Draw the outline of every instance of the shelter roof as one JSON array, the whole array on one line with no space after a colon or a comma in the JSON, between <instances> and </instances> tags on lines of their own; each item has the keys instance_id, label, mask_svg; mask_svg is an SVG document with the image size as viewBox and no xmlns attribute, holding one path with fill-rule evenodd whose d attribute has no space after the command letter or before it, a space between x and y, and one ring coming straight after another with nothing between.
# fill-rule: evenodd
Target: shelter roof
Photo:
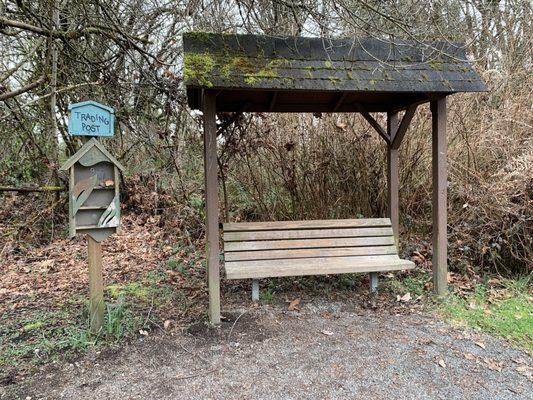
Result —
<instances>
[{"instance_id":1,"label":"shelter roof","mask_svg":"<svg viewBox=\"0 0 533 400\"><path fill-rule=\"evenodd\" d=\"M459 92L473 92L486 90L484 82L468 62L463 44L446 42L386 41L374 38L331 39L300 37L277 37L257 35L220 34L196 32L190 32L183 35L184 57L184 77L189 104L193 108L200 108L201 89L217 89L217 111L236 111L244 109L248 111L357 111L360 105L366 105L367 111L386 111L403 108L410 104L428 101L436 95L444 95Z\"/></svg>"}]
</instances>

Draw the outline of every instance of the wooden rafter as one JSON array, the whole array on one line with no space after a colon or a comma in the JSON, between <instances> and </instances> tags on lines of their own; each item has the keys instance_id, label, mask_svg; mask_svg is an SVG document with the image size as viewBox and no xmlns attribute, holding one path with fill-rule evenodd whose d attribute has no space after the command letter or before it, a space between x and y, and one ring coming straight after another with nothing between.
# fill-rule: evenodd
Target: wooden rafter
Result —
<instances>
[{"instance_id":1,"label":"wooden rafter","mask_svg":"<svg viewBox=\"0 0 533 400\"><path fill-rule=\"evenodd\" d=\"M417 109L417 105L415 104L409 106L406 111L398 128L395 133L391 138L391 147L394 149L399 149L404 136Z\"/></svg>"},{"instance_id":2,"label":"wooden rafter","mask_svg":"<svg viewBox=\"0 0 533 400\"><path fill-rule=\"evenodd\" d=\"M367 120L367 121L377 132L386 142L387 144L391 144L391 139L387 133L381 126L370 114L361 104L357 104L356 107L361 115Z\"/></svg>"}]
</instances>

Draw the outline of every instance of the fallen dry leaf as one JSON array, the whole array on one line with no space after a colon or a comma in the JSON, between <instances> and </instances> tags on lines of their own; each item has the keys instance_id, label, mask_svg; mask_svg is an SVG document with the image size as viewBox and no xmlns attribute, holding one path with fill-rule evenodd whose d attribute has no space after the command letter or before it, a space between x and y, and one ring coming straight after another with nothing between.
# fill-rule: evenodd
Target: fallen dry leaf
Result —
<instances>
[{"instance_id":1,"label":"fallen dry leaf","mask_svg":"<svg viewBox=\"0 0 533 400\"><path fill-rule=\"evenodd\" d=\"M337 121L336 126L338 128L342 130L345 130L347 128L347 124L343 122Z\"/></svg>"},{"instance_id":2,"label":"fallen dry leaf","mask_svg":"<svg viewBox=\"0 0 533 400\"><path fill-rule=\"evenodd\" d=\"M480 342L475 342L476 345L483 349L486 349L486 347L484 343Z\"/></svg>"},{"instance_id":3,"label":"fallen dry leaf","mask_svg":"<svg viewBox=\"0 0 533 400\"><path fill-rule=\"evenodd\" d=\"M321 333L327 336L332 336L334 333L330 331L326 330L322 330Z\"/></svg>"},{"instance_id":4,"label":"fallen dry leaf","mask_svg":"<svg viewBox=\"0 0 533 400\"><path fill-rule=\"evenodd\" d=\"M406 294L402 296L398 295L397 297L397 301L400 302L407 302L411 300L411 296L409 292L406 293Z\"/></svg>"},{"instance_id":5,"label":"fallen dry leaf","mask_svg":"<svg viewBox=\"0 0 533 400\"><path fill-rule=\"evenodd\" d=\"M487 365L490 370L501 372L501 371L503 367L503 363L499 362L496 362L495 360L488 358L483 358L483 362Z\"/></svg>"},{"instance_id":6,"label":"fallen dry leaf","mask_svg":"<svg viewBox=\"0 0 533 400\"><path fill-rule=\"evenodd\" d=\"M165 320L163 326L165 330L168 330L170 326L173 322L172 320Z\"/></svg>"},{"instance_id":7,"label":"fallen dry leaf","mask_svg":"<svg viewBox=\"0 0 533 400\"><path fill-rule=\"evenodd\" d=\"M288 306L288 310L291 311L299 310L300 299L298 298L291 301Z\"/></svg>"},{"instance_id":8,"label":"fallen dry leaf","mask_svg":"<svg viewBox=\"0 0 533 400\"><path fill-rule=\"evenodd\" d=\"M464 353L464 355L465 359L470 360L475 360L476 358L473 354L469 353Z\"/></svg>"},{"instance_id":9,"label":"fallen dry leaf","mask_svg":"<svg viewBox=\"0 0 533 400\"><path fill-rule=\"evenodd\" d=\"M113 186L114 185L114 181L110 179L104 181L104 185L107 187Z\"/></svg>"},{"instance_id":10,"label":"fallen dry leaf","mask_svg":"<svg viewBox=\"0 0 533 400\"><path fill-rule=\"evenodd\" d=\"M532 379L533 377L533 368L526 365L522 365L518 367L517 366L516 370L518 373L530 379Z\"/></svg>"},{"instance_id":11,"label":"fallen dry leaf","mask_svg":"<svg viewBox=\"0 0 533 400\"><path fill-rule=\"evenodd\" d=\"M446 364L444 360L442 359L441 358L438 362L438 363L442 368L446 368Z\"/></svg>"}]
</instances>

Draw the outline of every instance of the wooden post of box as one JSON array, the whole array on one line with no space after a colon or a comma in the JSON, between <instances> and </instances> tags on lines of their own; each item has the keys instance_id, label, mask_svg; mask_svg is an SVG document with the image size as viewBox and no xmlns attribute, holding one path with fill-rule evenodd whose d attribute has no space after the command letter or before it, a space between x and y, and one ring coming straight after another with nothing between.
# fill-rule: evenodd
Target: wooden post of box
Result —
<instances>
[{"instance_id":1,"label":"wooden post of box","mask_svg":"<svg viewBox=\"0 0 533 400\"><path fill-rule=\"evenodd\" d=\"M98 332L103 324L104 314L101 241L117 231L120 225L120 214L119 171L124 171L124 167L109 153L97 139L92 138L62 166L61 170L69 171L69 235L72 239L78 233L88 235L89 277L91 332Z\"/></svg>"}]
</instances>

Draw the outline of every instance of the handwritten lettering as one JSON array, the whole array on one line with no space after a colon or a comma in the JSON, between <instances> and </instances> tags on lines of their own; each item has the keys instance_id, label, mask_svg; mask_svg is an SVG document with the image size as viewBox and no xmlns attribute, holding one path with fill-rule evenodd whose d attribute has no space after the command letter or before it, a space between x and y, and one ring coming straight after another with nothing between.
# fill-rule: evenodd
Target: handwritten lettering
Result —
<instances>
[{"instance_id":1,"label":"handwritten lettering","mask_svg":"<svg viewBox=\"0 0 533 400\"><path fill-rule=\"evenodd\" d=\"M74 112L75 119L81 122L81 129L83 132L97 134L101 132L100 129L103 126L109 126L110 122L109 118L104 115L96 114L85 112L78 112ZM104 128L103 132L107 131Z\"/></svg>"}]
</instances>

